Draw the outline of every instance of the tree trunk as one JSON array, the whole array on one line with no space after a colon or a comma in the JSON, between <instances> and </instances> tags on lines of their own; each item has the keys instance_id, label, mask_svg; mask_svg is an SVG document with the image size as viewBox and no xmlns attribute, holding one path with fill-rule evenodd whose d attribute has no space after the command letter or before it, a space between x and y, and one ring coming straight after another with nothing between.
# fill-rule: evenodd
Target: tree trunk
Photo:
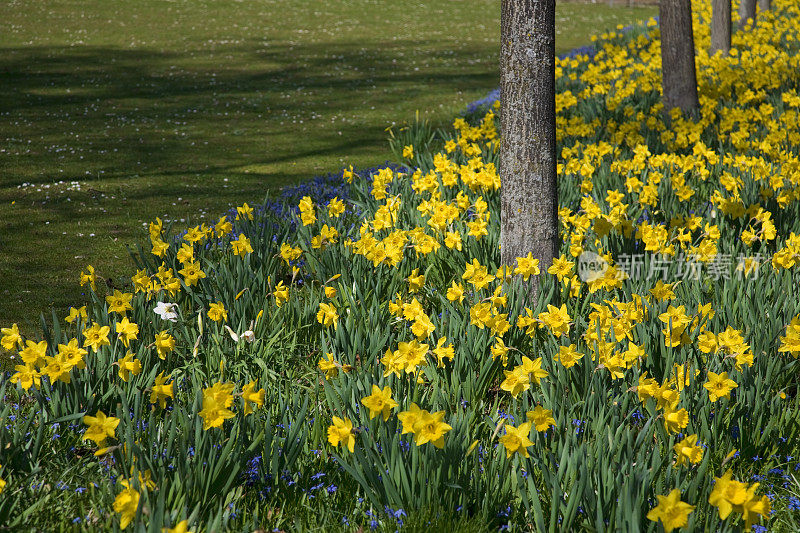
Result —
<instances>
[{"instance_id":1,"label":"tree trunk","mask_svg":"<svg viewBox=\"0 0 800 533\"><path fill-rule=\"evenodd\" d=\"M748 19L752 19L754 26L756 21L756 0L741 0L739 8L739 29L743 29Z\"/></svg>"},{"instance_id":2,"label":"tree trunk","mask_svg":"<svg viewBox=\"0 0 800 533\"><path fill-rule=\"evenodd\" d=\"M559 252L557 205L555 113L555 0L501 0L501 111L500 122L502 138L500 151L501 201L501 257L503 265L514 266L517 258L526 256L529 252L539 259L540 270L545 272ZM538 300L538 278L532 276L528 285L530 301L526 305L534 306Z\"/></svg>"},{"instance_id":3,"label":"tree trunk","mask_svg":"<svg viewBox=\"0 0 800 533\"><path fill-rule=\"evenodd\" d=\"M697 117L699 110L699 104L697 88L691 7L690 0L661 0L659 6L661 37L662 81L665 113L669 113L672 108L678 108L687 116Z\"/></svg>"},{"instance_id":4,"label":"tree trunk","mask_svg":"<svg viewBox=\"0 0 800 533\"><path fill-rule=\"evenodd\" d=\"M759 0L758 3L759 9L762 11L766 11L771 9L771 0Z\"/></svg>"},{"instance_id":5,"label":"tree trunk","mask_svg":"<svg viewBox=\"0 0 800 533\"><path fill-rule=\"evenodd\" d=\"M732 21L731 14L731 0L712 0L711 38L710 55L714 55L717 50L722 51L723 55L727 55L731 46L731 25Z\"/></svg>"}]
</instances>

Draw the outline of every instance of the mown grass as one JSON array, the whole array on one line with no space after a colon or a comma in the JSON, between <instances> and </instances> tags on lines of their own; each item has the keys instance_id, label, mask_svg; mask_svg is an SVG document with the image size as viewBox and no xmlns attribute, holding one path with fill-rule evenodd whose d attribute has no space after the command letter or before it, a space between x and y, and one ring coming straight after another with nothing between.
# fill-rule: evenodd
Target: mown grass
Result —
<instances>
[{"instance_id":1,"label":"mown grass","mask_svg":"<svg viewBox=\"0 0 800 533\"><path fill-rule=\"evenodd\" d=\"M13 0L0 5L0 296L0 325L18 321L29 334L37 330L39 313L54 305L59 313L85 299L77 282L79 270L90 263L114 286L126 282L131 270L125 246L141 240L144 224L158 216L178 223L210 221L234 204L262 199L267 190L347 166L368 167L391 158L384 128L413 117L417 109L435 125L446 124L470 101L480 97L498 84L499 1L495 0L422 3L331 0L327 2L202 0L192 1L143 0L135 2ZM560 52L588 43L589 35L654 15L655 8L610 8L605 5L562 4L557 7L557 47Z\"/></svg>"}]
</instances>

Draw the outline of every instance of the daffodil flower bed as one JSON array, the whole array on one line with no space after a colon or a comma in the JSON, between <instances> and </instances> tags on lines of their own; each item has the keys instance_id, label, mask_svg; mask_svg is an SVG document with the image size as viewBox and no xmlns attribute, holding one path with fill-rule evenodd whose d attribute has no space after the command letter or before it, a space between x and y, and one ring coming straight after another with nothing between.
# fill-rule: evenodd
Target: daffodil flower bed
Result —
<instances>
[{"instance_id":1,"label":"daffodil flower bed","mask_svg":"<svg viewBox=\"0 0 800 533\"><path fill-rule=\"evenodd\" d=\"M406 514L432 509L437 516L470 516L484 524L518 530L736 530L770 522L771 509L784 504L753 481L752 475L787 475L797 467L799 406L797 394L800 347L800 94L800 3L778 0L752 30L735 33L731 56L707 56L709 3L694 3L702 118L696 123L673 113L667 126L659 100L659 38L655 22L597 40L595 54L566 57L557 62L561 256L544 271L531 255L500 265L498 156L499 126L493 110L435 134L414 126L392 138L401 165L361 174L348 167L336 181L336 195L312 187L298 198L275 198L255 208L245 204L216 221L173 237L158 219L149 226L149 244L132 253L136 266L129 286L103 291L91 266L79 276L92 298L65 317L42 318L43 339L24 339L14 325L2 329L2 346L17 353L15 372L2 378L0 521L20 526L42 500L26 479L41 479L54 427L71 448L67 467L94 485L93 506L80 524L159 530L251 530L292 524L279 508L299 501L304 506L331 507L325 527L371 525L394 528ZM300 491L297 484L327 476L327 491ZM536 306L528 301L528 283L542 283ZM603 268L584 269L587 256Z\"/></svg>"}]
</instances>

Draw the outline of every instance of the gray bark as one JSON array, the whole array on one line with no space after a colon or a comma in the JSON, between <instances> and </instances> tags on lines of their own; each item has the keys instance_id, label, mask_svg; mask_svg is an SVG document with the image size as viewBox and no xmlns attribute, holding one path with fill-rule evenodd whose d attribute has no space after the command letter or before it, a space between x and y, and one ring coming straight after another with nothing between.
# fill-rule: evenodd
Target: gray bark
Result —
<instances>
[{"instance_id":1,"label":"gray bark","mask_svg":"<svg viewBox=\"0 0 800 533\"><path fill-rule=\"evenodd\" d=\"M757 7L756 0L741 0L739 8L739 27L740 29L744 28L748 19L752 19L755 26L756 21L756 9Z\"/></svg>"},{"instance_id":2,"label":"gray bark","mask_svg":"<svg viewBox=\"0 0 800 533\"><path fill-rule=\"evenodd\" d=\"M771 0L759 0L758 3L759 9L762 11L770 10L771 8Z\"/></svg>"},{"instance_id":3,"label":"gray bark","mask_svg":"<svg viewBox=\"0 0 800 533\"><path fill-rule=\"evenodd\" d=\"M710 55L714 55L717 50L722 51L723 55L727 55L730 50L731 44L731 25L732 21L731 14L731 0L712 0L711 38Z\"/></svg>"},{"instance_id":4,"label":"gray bark","mask_svg":"<svg viewBox=\"0 0 800 533\"><path fill-rule=\"evenodd\" d=\"M665 114L672 108L680 108L684 115L697 117L699 113L699 104L697 88L691 7L690 0L661 0L659 6L661 37L662 81Z\"/></svg>"},{"instance_id":5,"label":"gray bark","mask_svg":"<svg viewBox=\"0 0 800 533\"><path fill-rule=\"evenodd\" d=\"M514 266L517 257L524 257L530 252L538 259L541 271L545 271L559 253L557 205L555 114L555 0L501 0L501 113L500 120L502 139L500 151L501 201L501 258L504 265ZM534 306L538 300L538 278L529 278L529 305Z\"/></svg>"}]
</instances>

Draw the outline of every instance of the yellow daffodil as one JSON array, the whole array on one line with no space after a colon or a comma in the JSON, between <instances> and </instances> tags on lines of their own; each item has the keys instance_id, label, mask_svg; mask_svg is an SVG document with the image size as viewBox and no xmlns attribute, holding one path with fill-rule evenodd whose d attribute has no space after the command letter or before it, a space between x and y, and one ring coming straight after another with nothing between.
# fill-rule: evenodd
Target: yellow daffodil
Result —
<instances>
[{"instance_id":1,"label":"yellow daffodil","mask_svg":"<svg viewBox=\"0 0 800 533\"><path fill-rule=\"evenodd\" d=\"M113 294L109 296L106 296L106 300L108 307L108 312L110 313L114 312L124 316L128 311L132 310L131 299L132 301L133 294L129 293L123 293L116 289Z\"/></svg>"},{"instance_id":2,"label":"yellow daffodil","mask_svg":"<svg viewBox=\"0 0 800 533\"><path fill-rule=\"evenodd\" d=\"M246 254L253 252L253 248L250 241L244 234L240 234L236 240L231 241L232 250L234 254L240 257L244 258Z\"/></svg>"},{"instance_id":3,"label":"yellow daffodil","mask_svg":"<svg viewBox=\"0 0 800 533\"><path fill-rule=\"evenodd\" d=\"M228 318L228 314L223 303L221 302L216 302L209 305L208 316L210 319L216 322L227 322Z\"/></svg>"},{"instance_id":4,"label":"yellow daffodil","mask_svg":"<svg viewBox=\"0 0 800 533\"><path fill-rule=\"evenodd\" d=\"M324 326L328 327L332 325L336 327L339 316L335 307L331 304L323 303L319 303L319 310L317 314L317 321Z\"/></svg>"},{"instance_id":5,"label":"yellow daffodil","mask_svg":"<svg viewBox=\"0 0 800 533\"><path fill-rule=\"evenodd\" d=\"M237 214L235 218L236 220L245 219L250 221L254 220L253 209L246 202L241 206L237 206L236 210Z\"/></svg>"},{"instance_id":6,"label":"yellow daffodil","mask_svg":"<svg viewBox=\"0 0 800 533\"><path fill-rule=\"evenodd\" d=\"M85 338L83 346L86 347L91 347L93 351L98 352L101 346L111 345L108 337L110 330L110 326L102 326L95 322L92 326L84 330L83 334Z\"/></svg>"},{"instance_id":7,"label":"yellow daffodil","mask_svg":"<svg viewBox=\"0 0 800 533\"><path fill-rule=\"evenodd\" d=\"M199 283L200 279L206 278L206 274L201 269L199 265L195 262L191 262L184 265L184 268L178 271L183 277L184 282L188 288Z\"/></svg>"},{"instance_id":8,"label":"yellow daffodil","mask_svg":"<svg viewBox=\"0 0 800 533\"><path fill-rule=\"evenodd\" d=\"M685 526L688 522L688 516L696 507L681 501L680 489L673 489L669 495L657 495L658 505L649 511L647 515L648 520L655 522L661 522L666 533Z\"/></svg>"},{"instance_id":9,"label":"yellow daffodil","mask_svg":"<svg viewBox=\"0 0 800 533\"><path fill-rule=\"evenodd\" d=\"M89 319L85 305L78 308L70 307L68 316L64 318L67 323L72 324L78 319L85 321Z\"/></svg>"},{"instance_id":10,"label":"yellow daffodil","mask_svg":"<svg viewBox=\"0 0 800 533\"><path fill-rule=\"evenodd\" d=\"M559 351L555 358L566 368L570 368L576 364L583 356L583 354L577 351L575 343L568 346L560 346Z\"/></svg>"},{"instance_id":11,"label":"yellow daffodil","mask_svg":"<svg viewBox=\"0 0 800 533\"><path fill-rule=\"evenodd\" d=\"M512 457L515 453L519 453L524 457L530 457L527 448L534 444L529 438L532 424L529 421L516 428L509 425L504 426L506 433L498 440L504 447L508 458Z\"/></svg>"},{"instance_id":12,"label":"yellow daffodil","mask_svg":"<svg viewBox=\"0 0 800 533\"><path fill-rule=\"evenodd\" d=\"M80 285L83 286L88 283L93 291L96 291L96 284L97 278L94 267L88 264L86 273L81 272L80 277Z\"/></svg>"},{"instance_id":13,"label":"yellow daffodil","mask_svg":"<svg viewBox=\"0 0 800 533\"><path fill-rule=\"evenodd\" d=\"M732 473L729 469L722 477L716 478L713 489L709 497L708 502L713 506L717 507L720 519L725 520L735 508L743 505L748 498L747 489L747 485L738 481L732 479Z\"/></svg>"},{"instance_id":14,"label":"yellow daffodil","mask_svg":"<svg viewBox=\"0 0 800 533\"><path fill-rule=\"evenodd\" d=\"M370 420L379 415L382 415L384 421L388 420L392 409L398 406L398 403L391 398L392 392L391 388L387 385L382 391L377 385L372 385L372 394L361 399L361 403L369 409Z\"/></svg>"},{"instance_id":15,"label":"yellow daffodil","mask_svg":"<svg viewBox=\"0 0 800 533\"><path fill-rule=\"evenodd\" d=\"M530 251L526 257L516 257L517 265L514 271L514 274L522 276L525 281L531 276L537 276L540 272L538 259L533 257Z\"/></svg>"},{"instance_id":16,"label":"yellow daffodil","mask_svg":"<svg viewBox=\"0 0 800 533\"><path fill-rule=\"evenodd\" d=\"M193 533L188 528L188 520L184 519L179 522L172 528L162 528L162 533Z\"/></svg>"},{"instance_id":17,"label":"yellow daffodil","mask_svg":"<svg viewBox=\"0 0 800 533\"><path fill-rule=\"evenodd\" d=\"M316 221L316 217L314 205L312 200L309 196L305 196L300 200L299 207L302 222L304 226L312 224Z\"/></svg>"},{"instance_id":18,"label":"yellow daffodil","mask_svg":"<svg viewBox=\"0 0 800 533\"><path fill-rule=\"evenodd\" d=\"M202 409L198 414L203 420L203 429L207 430L213 427L221 427L224 421L235 416L233 412L229 409L233 402L233 397L232 392L235 386L234 384L218 382L212 386L203 390L203 396Z\"/></svg>"},{"instance_id":19,"label":"yellow daffodil","mask_svg":"<svg viewBox=\"0 0 800 533\"><path fill-rule=\"evenodd\" d=\"M135 357L133 353L127 353L123 358L117 361L118 367L118 375L123 381L128 382L131 375L135 376L141 373L142 369L141 361Z\"/></svg>"},{"instance_id":20,"label":"yellow daffodil","mask_svg":"<svg viewBox=\"0 0 800 533\"><path fill-rule=\"evenodd\" d=\"M157 401L162 409L166 408L166 398L173 398L173 382L165 383L169 376L164 376L162 372L155 379L154 383L151 387L149 402L155 404Z\"/></svg>"},{"instance_id":21,"label":"yellow daffodil","mask_svg":"<svg viewBox=\"0 0 800 533\"><path fill-rule=\"evenodd\" d=\"M117 495L113 504L114 511L120 514L120 528L124 530L135 517L139 506L140 494L134 488L127 486Z\"/></svg>"},{"instance_id":22,"label":"yellow daffodil","mask_svg":"<svg viewBox=\"0 0 800 533\"><path fill-rule=\"evenodd\" d=\"M533 424L534 428L539 432L547 431L548 428L555 427L555 420L552 416L552 411L545 409L541 406L536 406L534 410L525 412L528 421Z\"/></svg>"},{"instance_id":23,"label":"yellow daffodil","mask_svg":"<svg viewBox=\"0 0 800 533\"><path fill-rule=\"evenodd\" d=\"M162 331L155 335L155 339L154 343L157 350L157 353L160 359L165 360L167 355L172 352L175 348L176 343L175 338L170 335L167 331Z\"/></svg>"},{"instance_id":24,"label":"yellow daffodil","mask_svg":"<svg viewBox=\"0 0 800 533\"><path fill-rule=\"evenodd\" d=\"M727 377L728 375L726 371L719 374L708 371L708 381L703 386L708 390L710 402L714 402L721 398L729 399L732 389L738 386L735 382Z\"/></svg>"},{"instance_id":25,"label":"yellow daffodil","mask_svg":"<svg viewBox=\"0 0 800 533\"><path fill-rule=\"evenodd\" d=\"M0 338L0 345L6 350L13 350L17 346L23 349L23 339L19 331L17 324L16 323L11 326L12 327L0 329L0 333L2 333L2 338Z\"/></svg>"},{"instance_id":26,"label":"yellow daffodil","mask_svg":"<svg viewBox=\"0 0 800 533\"><path fill-rule=\"evenodd\" d=\"M45 341L36 342L29 340L25 341L26 346L18 353L24 364L41 366L44 362L48 347L48 343Z\"/></svg>"},{"instance_id":27,"label":"yellow daffodil","mask_svg":"<svg viewBox=\"0 0 800 533\"><path fill-rule=\"evenodd\" d=\"M242 398L244 402L244 407L243 411L245 415L249 414L253 412L253 406L261 408L264 404L266 392L263 388L256 390L257 380L247 384L242 387Z\"/></svg>"},{"instance_id":28,"label":"yellow daffodil","mask_svg":"<svg viewBox=\"0 0 800 533\"><path fill-rule=\"evenodd\" d=\"M281 307L289 298L288 287L284 285L282 280L278 282L278 283L273 291L277 307Z\"/></svg>"},{"instance_id":29,"label":"yellow daffodil","mask_svg":"<svg viewBox=\"0 0 800 533\"><path fill-rule=\"evenodd\" d=\"M345 210L345 206L343 202L336 197L335 197L329 201L328 206L328 213L331 218L336 218L343 214Z\"/></svg>"},{"instance_id":30,"label":"yellow daffodil","mask_svg":"<svg viewBox=\"0 0 800 533\"><path fill-rule=\"evenodd\" d=\"M227 216L222 216L214 226L215 235L217 238L221 238L228 234L232 231L232 223L227 220Z\"/></svg>"},{"instance_id":31,"label":"yellow daffodil","mask_svg":"<svg viewBox=\"0 0 800 533\"><path fill-rule=\"evenodd\" d=\"M38 371L34 365L27 364L23 365L15 365L14 369L15 373L10 378L11 382L19 384L22 389L27 391L29 389L34 386L38 389L41 384L41 372Z\"/></svg>"},{"instance_id":32,"label":"yellow daffodil","mask_svg":"<svg viewBox=\"0 0 800 533\"><path fill-rule=\"evenodd\" d=\"M95 416L84 415L83 421L88 427L81 440L93 440L98 446L103 447L107 438L115 438L115 428L120 424L120 419L110 416L106 416L102 411L98 411Z\"/></svg>"},{"instance_id":33,"label":"yellow daffodil","mask_svg":"<svg viewBox=\"0 0 800 533\"><path fill-rule=\"evenodd\" d=\"M47 376L52 384L57 381L61 381L69 384L71 380L70 372L72 365L61 355L57 355L54 357L45 356L45 364L40 373Z\"/></svg>"},{"instance_id":34,"label":"yellow daffodil","mask_svg":"<svg viewBox=\"0 0 800 533\"><path fill-rule=\"evenodd\" d=\"M674 445L673 450L675 451L677 464L681 465L685 464L687 460L691 463L696 464L702 460L703 454L703 449L697 445L698 436L694 434L686 437L682 440Z\"/></svg>"},{"instance_id":35,"label":"yellow daffodil","mask_svg":"<svg viewBox=\"0 0 800 533\"><path fill-rule=\"evenodd\" d=\"M444 444L444 435L453 428L443 421L445 413L443 410L435 413L430 413L426 410L420 409L415 403L411 403L408 411L405 411L398 414L398 418L401 422L403 427L402 433L413 433L415 442L418 447L430 441L436 448L443 448Z\"/></svg>"},{"instance_id":36,"label":"yellow daffodil","mask_svg":"<svg viewBox=\"0 0 800 533\"><path fill-rule=\"evenodd\" d=\"M115 327L118 338L122 341L123 345L127 348L132 340L136 340L139 332L139 328L137 324L130 322L128 318L126 317L116 323Z\"/></svg>"},{"instance_id":37,"label":"yellow daffodil","mask_svg":"<svg viewBox=\"0 0 800 533\"><path fill-rule=\"evenodd\" d=\"M425 277L423 274L419 274L418 271L420 269L414 269L408 278L409 286L409 291L412 293L418 292L424 285L425 281Z\"/></svg>"},{"instance_id":38,"label":"yellow daffodil","mask_svg":"<svg viewBox=\"0 0 800 533\"><path fill-rule=\"evenodd\" d=\"M688 426L689 418L687 410L683 408L679 409L675 409L670 406L665 406L663 414L665 428L671 433L676 433Z\"/></svg>"},{"instance_id":39,"label":"yellow daffodil","mask_svg":"<svg viewBox=\"0 0 800 533\"><path fill-rule=\"evenodd\" d=\"M351 421L347 418L342 419L334 415L332 419L333 424L329 426L327 431L328 441L332 446L337 447L341 444L345 445L348 450L352 453L354 452L355 440L355 436L353 432L353 426Z\"/></svg>"}]
</instances>

